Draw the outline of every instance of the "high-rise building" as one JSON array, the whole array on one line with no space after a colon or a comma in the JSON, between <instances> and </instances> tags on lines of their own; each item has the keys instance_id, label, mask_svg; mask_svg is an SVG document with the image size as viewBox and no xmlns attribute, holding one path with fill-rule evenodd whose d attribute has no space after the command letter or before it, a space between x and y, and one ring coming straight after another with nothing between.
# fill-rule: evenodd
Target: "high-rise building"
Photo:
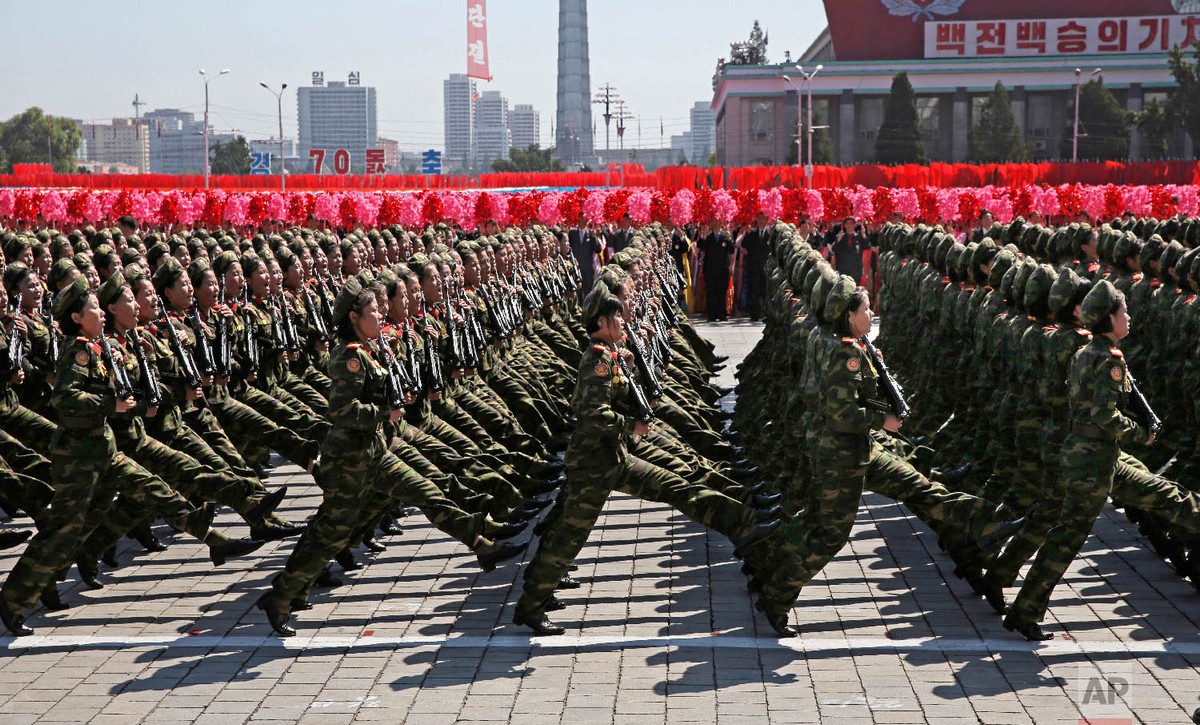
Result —
<instances>
[{"instance_id":1,"label":"high-rise building","mask_svg":"<svg viewBox=\"0 0 1200 725\"><path fill-rule=\"evenodd\" d=\"M464 74L451 74L443 83L444 134L443 165L445 169L468 170L472 164L476 116L475 112L476 82Z\"/></svg>"},{"instance_id":2,"label":"high-rise building","mask_svg":"<svg viewBox=\"0 0 1200 725\"><path fill-rule=\"evenodd\" d=\"M557 102L555 140L558 157L568 165L592 162L593 153L593 138L586 0L559 0Z\"/></svg>"},{"instance_id":3,"label":"high-rise building","mask_svg":"<svg viewBox=\"0 0 1200 725\"><path fill-rule=\"evenodd\" d=\"M540 114L529 104L516 104L509 113L509 128L511 132L511 140L512 148L525 150L532 146L540 146Z\"/></svg>"},{"instance_id":4,"label":"high-rise building","mask_svg":"<svg viewBox=\"0 0 1200 725\"><path fill-rule=\"evenodd\" d=\"M343 149L349 152L351 173L363 173L366 168L366 150L377 148L376 88L359 85L359 73L350 72L348 81L330 81L326 84L323 72L313 72L313 86L299 88L297 94L299 133L299 156L306 160L314 148L325 152L325 169L329 168L336 152Z\"/></svg>"},{"instance_id":5,"label":"high-rise building","mask_svg":"<svg viewBox=\"0 0 1200 725\"><path fill-rule=\"evenodd\" d=\"M395 140L382 137L377 137L377 144L378 148L382 149L384 154L384 167L391 173L395 173L399 167L400 161L399 143Z\"/></svg>"},{"instance_id":6,"label":"high-rise building","mask_svg":"<svg viewBox=\"0 0 1200 725\"><path fill-rule=\"evenodd\" d=\"M697 166L706 166L710 155L716 151L716 139L715 116L710 102L701 101L694 103L690 113L690 119L691 147L688 151L688 158L690 163Z\"/></svg>"},{"instance_id":7,"label":"high-rise building","mask_svg":"<svg viewBox=\"0 0 1200 725\"><path fill-rule=\"evenodd\" d=\"M149 133L146 125L129 118L115 118L108 124L78 123L85 139L87 151L87 161L128 165L136 167L143 172L150 170L150 148Z\"/></svg>"},{"instance_id":8,"label":"high-rise building","mask_svg":"<svg viewBox=\"0 0 1200 725\"><path fill-rule=\"evenodd\" d=\"M474 153L475 165L482 169L489 169L492 162L500 159L509 160L512 146L512 137L509 128L509 101L498 91L484 91L475 102L475 148Z\"/></svg>"},{"instance_id":9,"label":"high-rise building","mask_svg":"<svg viewBox=\"0 0 1200 725\"><path fill-rule=\"evenodd\" d=\"M204 158L203 121L196 119L194 114L176 109L156 109L142 115L142 121L146 124L149 143L149 167L152 173L173 174L202 174L204 170ZM210 128L209 138L210 148L218 143L229 143L235 139L232 133L212 133Z\"/></svg>"}]
</instances>

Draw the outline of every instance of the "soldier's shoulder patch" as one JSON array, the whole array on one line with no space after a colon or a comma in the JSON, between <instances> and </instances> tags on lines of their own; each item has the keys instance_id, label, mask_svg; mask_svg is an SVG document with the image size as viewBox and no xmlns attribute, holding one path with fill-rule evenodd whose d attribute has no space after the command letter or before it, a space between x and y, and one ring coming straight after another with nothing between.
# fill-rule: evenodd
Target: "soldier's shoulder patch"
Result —
<instances>
[{"instance_id":1,"label":"soldier's shoulder patch","mask_svg":"<svg viewBox=\"0 0 1200 725\"><path fill-rule=\"evenodd\" d=\"M77 365L83 366L87 366L90 358L87 352L81 350L75 353L74 360Z\"/></svg>"},{"instance_id":2,"label":"soldier's shoulder patch","mask_svg":"<svg viewBox=\"0 0 1200 725\"><path fill-rule=\"evenodd\" d=\"M1113 365L1110 371L1111 378L1116 382L1121 382L1124 378L1124 372L1122 366L1118 365Z\"/></svg>"},{"instance_id":3,"label":"soldier's shoulder patch","mask_svg":"<svg viewBox=\"0 0 1200 725\"><path fill-rule=\"evenodd\" d=\"M1138 282L1142 280L1144 277L1143 273L1138 272L1140 273L1135 273L1132 278L1134 282Z\"/></svg>"},{"instance_id":4,"label":"soldier's shoulder patch","mask_svg":"<svg viewBox=\"0 0 1200 725\"><path fill-rule=\"evenodd\" d=\"M1058 329L1057 325L1053 324L1043 326L1042 330L1046 333L1052 333Z\"/></svg>"},{"instance_id":5,"label":"soldier's shoulder patch","mask_svg":"<svg viewBox=\"0 0 1200 725\"><path fill-rule=\"evenodd\" d=\"M361 362L357 356L356 356L349 359L346 365L349 372L353 373L357 373L361 368Z\"/></svg>"},{"instance_id":6,"label":"soldier's shoulder patch","mask_svg":"<svg viewBox=\"0 0 1200 725\"><path fill-rule=\"evenodd\" d=\"M1077 327L1074 331L1081 336L1090 338L1092 335L1091 331L1085 328Z\"/></svg>"},{"instance_id":7,"label":"soldier's shoulder patch","mask_svg":"<svg viewBox=\"0 0 1200 725\"><path fill-rule=\"evenodd\" d=\"M604 346L600 345L593 345L593 349L597 352L603 353L606 349Z\"/></svg>"},{"instance_id":8,"label":"soldier's shoulder patch","mask_svg":"<svg viewBox=\"0 0 1200 725\"><path fill-rule=\"evenodd\" d=\"M858 372L860 369L860 360L856 357L852 357L847 360L846 365L847 369L851 372Z\"/></svg>"},{"instance_id":9,"label":"soldier's shoulder patch","mask_svg":"<svg viewBox=\"0 0 1200 725\"><path fill-rule=\"evenodd\" d=\"M597 376L602 377L607 377L610 373L610 367L606 364L604 362L600 362L595 366L594 371Z\"/></svg>"},{"instance_id":10,"label":"soldier's shoulder patch","mask_svg":"<svg viewBox=\"0 0 1200 725\"><path fill-rule=\"evenodd\" d=\"M1123 358L1124 356L1123 352L1119 348L1115 347L1110 347L1109 352L1115 357L1119 358Z\"/></svg>"},{"instance_id":11,"label":"soldier's shoulder patch","mask_svg":"<svg viewBox=\"0 0 1200 725\"><path fill-rule=\"evenodd\" d=\"M856 339L852 337L842 337L841 342L845 344L852 345L856 342Z\"/></svg>"}]
</instances>

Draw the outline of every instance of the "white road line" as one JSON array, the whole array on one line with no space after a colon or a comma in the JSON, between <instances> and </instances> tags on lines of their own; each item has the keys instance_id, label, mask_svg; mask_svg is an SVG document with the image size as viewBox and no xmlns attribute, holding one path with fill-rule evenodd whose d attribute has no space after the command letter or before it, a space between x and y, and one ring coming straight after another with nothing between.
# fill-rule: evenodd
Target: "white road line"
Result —
<instances>
[{"instance_id":1,"label":"white road line","mask_svg":"<svg viewBox=\"0 0 1200 725\"><path fill-rule=\"evenodd\" d=\"M477 649L542 650L580 649L659 649L672 647L710 649L788 650L800 653L889 651L900 652L941 652L965 654L988 654L1000 652L1033 652L1046 655L1075 655L1120 654L1141 657L1168 656L1200 656L1200 641L1170 642L1078 641L1062 638L1042 643L1033 643L1015 639L962 639L922 638L900 640L860 637L844 638L803 636L789 640L760 639L742 636L698 634L654 637L620 636L565 636L542 638L519 636L419 636L399 637L336 635L298 636L291 638L199 635L191 636L31 636L22 638L0 637L0 653L54 649L239 649L278 648L290 650L321 649L373 650L436 647Z\"/></svg>"}]
</instances>

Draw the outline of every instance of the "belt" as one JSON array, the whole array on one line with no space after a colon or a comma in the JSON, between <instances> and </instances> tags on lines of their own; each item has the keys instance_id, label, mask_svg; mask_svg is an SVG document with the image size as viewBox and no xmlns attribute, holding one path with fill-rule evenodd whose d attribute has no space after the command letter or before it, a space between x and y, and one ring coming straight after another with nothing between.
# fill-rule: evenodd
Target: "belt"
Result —
<instances>
[{"instance_id":1,"label":"belt","mask_svg":"<svg viewBox=\"0 0 1200 725\"><path fill-rule=\"evenodd\" d=\"M73 430L88 429L102 429L105 423L105 418L99 418L81 417L59 416L58 423L61 427Z\"/></svg>"},{"instance_id":2,"label":"belt","mask_svg":"<svg viewBox=\"0 0 1200 725\"><path fill-rule=\"evenodd\" d=\"M1074 436L1083 438L1110 441L1116 439L1111 434L1096 426L1076 423L1072 426L1071 431Z\"/></svg>"}]
</instances>

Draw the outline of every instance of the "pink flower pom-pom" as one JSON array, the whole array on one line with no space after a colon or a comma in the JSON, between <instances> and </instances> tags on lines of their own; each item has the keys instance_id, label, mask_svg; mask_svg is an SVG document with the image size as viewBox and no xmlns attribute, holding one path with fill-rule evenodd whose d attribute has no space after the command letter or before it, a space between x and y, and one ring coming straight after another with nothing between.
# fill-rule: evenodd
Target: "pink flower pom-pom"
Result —
<instances>
[{"instance_id":1,"label":"pink flower pom-pom","mask_svg":"<svg viewBox=\"0 0 1200 725\"><path fill-rule=\"evenodd\" d=\"M382 197L376 193L372 192L370 193L359 193L355 195L355 217L357 222L365 227L372 227L376 226L378 219L379 208L382 203Z\"/></svg>"},{"instance_id":2,"label":"pink flower pom-pom","mask_svg":"<svg viewBox=\"0 0 1200 725\"><path fill-rule=\"evenodd\" d=\"M90 223L96 223L103 219L103 211L102 198L98 195L90 192L84 202L84 219ZM0 216L5 216L1 213Z\"/></svg>"},{"instance_id":3,"label":"pink flower pom-pom","mask_svg":"<svg viewBox=\"0 0 1200 725\"><path fill-rule=\"evenodd\" d=\"M267 213L269 218L276 221L286 222L288 218L288 203L285 198L281 193L271 193L268 198L267 207Z\"/></svg>"},{"instance_id":4,"label":"pink flower pom-pom","mask_svg":"<svg viewBox=\"0 0 1200 725\"><path fill-rule=\"evenodd\" d=\"M67 220L67 205L61 194L55 190L51 190L45 194L41 201L40 214L45 220L51 222L59 222Z\"/></svg>"},{"instance_id":5,"label":"pink flower pom-pom","mask_svg":"<svg viewBox=\"0 0 1200 725\"><path fill-rule=\"evenodd\" d=\"M860 186L848 193L852 203L852 213L855 218L861 220L869 220L873 218L875 213L873 197L873 191L864 187Z\"/></svg>"},{"instance_id":6,"label":"pink flower pom-pom","mask_svg":"<svg viewBox=\"0 0 1200 725\"><path fill-rule=\"evenodd\" d=\"M97 220L108 219L112 217L112 210L120 196L121 192L114 190L109 190L102 193L100 197L100 213Z\"/></svg>"},{"instance_id":7,"label":"pink flower pom-pom","mask_svg":"<svg viewBox=\"0 0 1200 725\"><path fill-rule=\"evenodd\" d=\"M652 196L651 192L646 190L637 190L629 198L627 202L627 212L631 220L638 225L644 225L649 223L651 216L650 211L650 207Z\"/></svg>"},{"instance_id":8,"label":"pink flower pom-pom","mask_svg":"<svg viewBox=\"0 0 1200 725\"><path fill-rule=\"evenodd\" d=\"M1010 197L1006 195L996 195L991 198L986 207L992 214L996 221L1006 225L1012 221L1014 217L1013 203Z\"/></svg>"},{"instance_id":9,"label":"pink flower pom-pom","mask_svg":"<svg viewBox=\"0 0 1200 725\"><path fill-rule=\"evenodd\" d=\"M490 200L490 205L492 212L492 217L496 219L501 228L509 226L510 221L509 204L510 195L501 193L499 194L492 194Z\"/></svg>"},{"instance_id":10,"label":"pink flower pom-pom","mask_svg":"<svg viewBox=\"0 0 1200 725\"><path fill-rule=\"evenodd\" d=\"M241 193L235 193L229 195L225 202L224 213L224 219L235 226L242 226L247 224L250 199L249 195Z\"/></svg>"},{"instance_id":11,"label":"pink flower pom-pom","mask_svg":"<svg viewBox=\"0 0 1200 725\"><path fill-rule=\"evenodd\" d=\"M1170 186L1166 187L1167 192L1178 199L1178 213L1191 217L1200 216L1200 187L1193 185L1186 185L1182 186Z\"/></svg>"},{"instance_id":12,"label":"pink flower pom-pom","mask_svg":"<svg viewBox=\"0 0 1200 725\"><path fill-rule=\"evenodd\" d=\"M179 199L178 212L179 222L184 225L188 225L192 224L202 216L205 205L205 200L202 192L187 194L181 194Z\"/></svg>"},{"instance_id":13,"label":"pink flower pom-pom","mask_svg":"<svg viewBox=\"0 0 1200 725\"><path fill-rule=\"evenodd\" d=\"M1152 198L1149 188L1140 185L1138 186L1128 186L1124 188L1125 210L1139 217L1150 216L1152 208Z\"/></svg>"},{"instance_id":14,"label":"pink flower pom-pom","mask_svg":"<svg viewBox=\"0 0 1200 725\"><path fill-rule=\"evenodd\" d=\"M142 224L156 225L161 222L162 193L150 191L133 194L132 200L133 214Z\"/></svg>"},{"instance_id":15,"label":"pink flower pom-pom","mask_svg":"<svg viewBox=\"0 0 1200 725\"><path fill-rule=\"evenodd\" d=\"M327 222L337 224L340 218L340 201L338 194L327 192L317 193L315 207L313 214L316 219Z\"/></svg>"},{"instance_id":16,"label":"pink flower pom-pom","mask_svg":"<svg viewBox=\"0 0 1200 725\"><path fill-rule=\"evenodd\" d=\"M609 192L602 190L593 190L588 195L584 202L583 208L585 217L589 223L604 224L606 216L605 202Z\"/></svg>"},{"instance_id":17,"label":"pink flower pom-pom","mask_svg":"<svg viewBox=\"0 0 1200 725\"><path fill-rule=\"evenodd\" d=\"M915 190L911 188L899 188L891 190L891 195L893 202L894 208L903 216L905 220L910 222L916 220L920 214L920 207L918 198Z\"/></svg>"},{"instance_id":18,"label":"pink flower pom-pom","mask_svg":"<svg viewBox=\"0 0 1200 725\"><path fill-rule=\"evenodd\" d=\"M8 218L12 217L15 209L15 192L11 189L0 189L0 218Z\"/></svg>"},{"instance_id":19,"label":"pink flower pom-pom","mask_svg":"<svg viewBox=\"0 0 1200 725\"><path fill-rule=\"evenodd\" d=\"M444 216L449 219L458 227L468 231L476 228L475 209L478 194L473 192L465 193L447 193L441 195L443 212Z\"/></svg>"},{"instance_id":20,"label":"pink flower pom-pom","mask_svg":"<svg viewBox=\"0 0 1200 725\"><path fill-rule=\"evenodd\" d=\"M685 225L692 222L694 201L695 197L693 192L687 189L683 189L676 192L671 199L669 205L671 223L677 225Z\"/></svg>"},{"instance_id":21,"label":"pink flower pom-pom","mask_svg":"<svg viewBox=\"0 0 1200 725\"><path fill-rule=\"evenodd\" d=\"M1106 186L1087 186L1082 189L1082 198L1084 211L1095 223L1101 223L1108 220L1104 220L1105 210Z\"/></svg>"},{"instance_id":22,"label":"pink flower pom-pom","mask_svg":"<svg viewBox=\"0 0 1200 725\"><path fill-rule=\"evenodd\" d=\"M959 219L959 195L956 189L938 189L936 192L938 203L938 213L941 221L955 221Z\"/></svg>"},{"instance_id":23,"label":"pink flower pom-pom","mask_svg":"<svg viewBox=\"0 0 1200 725\"><path fill-rule=\"evenodd\" d=\"M537 211L537 219L544 224L553 225L563 222L561 213L559 209L559 201L561 197L561 192L549 192L544 195L539 203Z\"/></svg>"},{"instance_id":24,"label":"pink flower pom-pom","mask_svg":"<svg viewBox=\"0 0 1200 725\"><path fill-rule=\"evenodd\" d=\"M422 206L422 199L417 193L405 193L400 196L399 203L399 224L408 229L415 229L421 226Z\"/></svg>"},{"instance_id":25,"label":"pink flower pom-pom","mask_svg":"<svg viewBox=\"0 0 1200 725\"><path fill-rule=\"evenodd\" d=\"M773 222L782 218L783 214L783 196L781 188L777 187L767 190L761 190L757 191L759 207L763 214L767 217L768 221Z\"/></svg>"},{"instance_id":26,"label":"pink flower pom-pom","mask_svg":"<svg viewBox=\"0 0 1200 725\"><path fill-rule=\"evenodd\" d=\"M729 191L720 189L713 192L712 196L713 204L713 212L714 218L726 222L731 222L738 212L738 206L737 202Z\"/></svg>"},{"instance_id":27,"label":"pink flower pom-pom","mask_svg":"<svg viewBox=\"0 0 1200 725\"><path fill-rule=\"evenodd\" d=\"M1059 210L1058 193L1056 189L1052 187L1041 187L1033 190L1033 210L1047 217L1058 214Z\"/></svg>"},{"instance_id":28,"label":"pink flower pom-pom","mask_svg":"<svg viewBox=\"0 0 1200 725\"><path fill-rule=\"evenodd\" d=\"M807 216L811 221L816 222L825 220L825 213L824 200L822 195L817 189L806 189L807 201L805 208Z\"/></svg>"}]
</instances>

